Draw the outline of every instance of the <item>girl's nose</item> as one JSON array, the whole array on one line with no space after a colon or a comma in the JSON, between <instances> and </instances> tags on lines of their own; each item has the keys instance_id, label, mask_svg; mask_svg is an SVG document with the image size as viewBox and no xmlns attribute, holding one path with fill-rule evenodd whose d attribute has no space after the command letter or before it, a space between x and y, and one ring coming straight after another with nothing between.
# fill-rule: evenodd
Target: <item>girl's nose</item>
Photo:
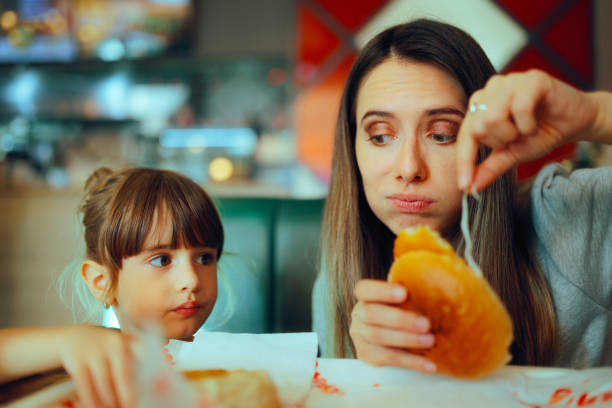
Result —
<instances>
[{"instance_id":1,"label":"girl's nose","mask_svg":"<svg viewBox=\"0 0 612 408\"><path fill-rule=\"evenodd\" d=\"M428 173L427 165L422 154L420 144L417 137L408 137L403 140L401 148L397 151L396 164L396 171L395 179L403 183L409 183L423 181L427 179Z\"/></svg>"},{"instance_id":2,"label":"girl's nose","mask_svg":"<svg viewBox=\"0 0 612 408\"><path fill-rule=\"evenodd\" d=\"M185 291L190 292L194 291L198 288L199 284L199 278L196 265L193 264L193 262L184 262L180 267L178 276L177 285L180 291Z\"/></svg>"}]
</instances>

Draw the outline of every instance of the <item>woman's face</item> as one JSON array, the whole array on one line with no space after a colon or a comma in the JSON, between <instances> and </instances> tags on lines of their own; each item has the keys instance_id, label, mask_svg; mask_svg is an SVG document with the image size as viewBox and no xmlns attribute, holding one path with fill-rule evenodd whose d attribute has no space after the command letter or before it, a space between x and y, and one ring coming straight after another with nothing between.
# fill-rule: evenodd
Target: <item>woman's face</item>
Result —
<instances>
[{"instance_id":1,"label":"woman's face","mask_svg":"<svg viewBox=\"0 0 612 408\"><path fill-rule=\"evenodd\" d=\"M464 117L467 98L460 84L446 72L432 65L414 61L391 58L378 65L364 78L358 93L356 107L356 157L367 201L376 216L395 234L405 228L425 224L443 234L448 234L458 222L461 203L461 192L457 186L455 142L459 127Z\"/></svg>"},{"instance_id":2,"label":"woman's face","mask_svg":"<svg viewBox=\"0 0 612 408\"><path fill-rule=\"evenodd\" d=\"M114 307L123 330L128 332L140 329L148 323L160 324L167 338L189 338L201 327L211 313L217 297L217 249L209 247L180 247L176 249L171 249L172 235L172 223L164 217L158 218L157 212L154 223L157 227L147 235L143 250L138 254L124 259L118 275Z\"/></svg>"}]
</instances>

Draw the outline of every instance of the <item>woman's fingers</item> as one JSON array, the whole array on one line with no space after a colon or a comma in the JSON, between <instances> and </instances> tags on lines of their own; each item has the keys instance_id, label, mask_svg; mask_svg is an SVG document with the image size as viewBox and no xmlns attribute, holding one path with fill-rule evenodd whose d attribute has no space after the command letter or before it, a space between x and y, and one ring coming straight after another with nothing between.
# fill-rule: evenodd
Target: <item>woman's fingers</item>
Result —
<instances>
[{"instance_id":1,"label":"woman's fingers","mask_svg":"<svg viewBox=\"0 0 612 408\"><path fill-rule=\"evenodd\" d=\"M458 183L459 188L463 190L469 190L474 176L475 166L478 154L478 141L469 135L469 126L465 123L470 120L468 116L465 120L459 131L457 139L457 161Z\"/></svg>"},{"instance_id":2,"label":"woman's fingers","mask_svg":"<svg viewBox=\"0 0 612 408\"><path fill-rule=\"evenodd\" d=\"M404 302L406 297L406 291L403 286L389 283L384 281L369 279L363 279L358 282L355 287L355 295L357 299L366 302L377 302L395 304Z\"/></svg>"},{"instance_id":3,"label":"woman's fingers","mask_svg":"<svg viewBox=\"0 0 612 408\"><path fill-rule=\"evenodd\" d=\"M526 86L522 87L521 91L514 94L511 105L511 115L514 123L519 134L524 137L534 137L537 133L537 129L536 108L538 103L543 96L546 90L543 84L532 77L528 82Z\"/></svg>"},{"instance_id":4,"label":"woman's fingers","mask_svg":"<svg viewBox=\"0 0 612 408\"><path fill-rule=\"evenodd\" d=\"M395 305L406 300L406 295L405 287L383 281L365 279L358 282L355 288L355 293L358 301L353 309L349 333L353 341L359 358L373 365L391 365L431 372L435 371L435 366L428 360L420 356L413 355L405 351L406 348L417 349L431 348L435 340L433 335L429 332L431 325L427 318L416 313L400 309Z\"/></svg>"},{"instance_id":5,"label":"woman's fingers","mask_svg":"<svg viewBox=\"0 0 612 408\"><path fill-rule=\"evenodd\" d=\"M350 332L352 339L359 339L368 343L382 346L404 348L429 348L433 346L435 340L433 334L424 334L392 329L379 326L369 325L358 321L351 325Z\"/></svg>"},{"instance_id":6,"label":"woman's fingers","mask_svg":"<svg viewBox=\"0 0 612 408\"><path fill-rule=\"evenodd\" d=\"M504 149L492 152L475 170L473 179L470 187L470 191L478 192L494 182L497 178L501 177L504 173L514 167L517 162L517 159L513 152L513 149Z\"/></svg>"},{"instance_id":7,"label":"woman's fingers","mask_svg":"<svg viewBox=\"0 0 612 408\"><path fill-rule=\"evenodd\" d=\"M457 146L458 186L467 191L477 191L487 186L506 171L521 163L542 157L561 144L584 137L584 133L591 129L595 119L597 110L584 93L538 70L532 70L527 72L504 75L496 75L489 80L484 88L476 92L471 96L467 114L458 133ZM477 151L480 144L486 145L493 150L486 165L476 166Z\"/></svg>"},{"instance_id":8,"label":"woman's fingers","mask_svg":"<svg viewBox=\"0 0 612 408\"><path fill-rule=\"evenodd\" d=\"M370 344L369 344L357 350L357 355L359 359L373 366L381 366L385 365L402 367L425 372L435 372L436 368L435 364L426 358L412 354L400 349L396 349Z\"/></svg>"},{"instance_id":9,"label":"woman's fingers","mask_svg":"<svg viewBox=\"0 0 612 408\"><path fill-rule=\"evenodd\" d=\"M360 300L354 308L352 316L353 320L358 320L366 324L392 328L396 328L417 333L427 333L430 329L430 322L426 317L419 314L394 307L375 303L366 303Z\"/></svg>"}]
</instances>

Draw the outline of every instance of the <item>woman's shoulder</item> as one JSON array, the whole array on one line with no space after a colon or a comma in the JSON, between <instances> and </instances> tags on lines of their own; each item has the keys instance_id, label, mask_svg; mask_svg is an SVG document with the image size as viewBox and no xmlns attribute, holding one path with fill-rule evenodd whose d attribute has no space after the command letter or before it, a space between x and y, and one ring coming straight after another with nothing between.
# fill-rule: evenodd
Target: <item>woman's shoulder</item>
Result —
<instances>
[{"instance_id":1,"label":"woman's shoulder","mask_svg":"<svg viewBox=\"0 0 612 408\"><path fill-rule=\"evenodd\" d=\"M612 244L612 167L585 169L570 171L557 163L545 167L536 178L531 191L531 213L535 235L536 253L540 264L549 280L568 281L592 300L601 305L607 305L612 297L612 254L609 250Z\"/></svg>"},{"instance_id":2,"label":"woman's shoulder","mask_svg":"<svg viewBox=\"0 0 612 408\"><path fill-rule=\"evenodd\" d=\"M536 177L531 188L531 203L532 213L537 223L538 217L557 219L565 217L569 212L578 215L591 216L591 218L610 217L611 213L609 209L612 204L612 166L596 168L580 169L570 171L557 162L543 168ZM582 208L589 211L577 214Z\"/></svg>"},{"instance_id":3,"label":"woman's shoulder","mask_svg":"<svg viewBox=\"0 0 612 408\"><path fill-rule=\"evenodd\" d=\"M612 194L608 187L612 186L612 166L607 166L595 168L585 168L573 170L568 169L559 163L551 163L543 168L535 178L532 189L532 195L551 193L561 194L576 191L582 191L585 189L603 189L602 192Z\"/></svg>"}]
</instances>

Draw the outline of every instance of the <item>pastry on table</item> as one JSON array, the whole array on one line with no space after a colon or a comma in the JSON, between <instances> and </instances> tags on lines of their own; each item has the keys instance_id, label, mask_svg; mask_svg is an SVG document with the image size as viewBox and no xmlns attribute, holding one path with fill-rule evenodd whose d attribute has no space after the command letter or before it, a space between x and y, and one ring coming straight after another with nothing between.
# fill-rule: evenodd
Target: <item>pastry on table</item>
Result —
<instances>
[{"instance_id":1,"label":"pastry on table","mask_svg":"<svg viewBox=\"0 0 612 408\"><path fill-rule=\"evenodd\" d=\"M238 370L218 370L197 370L183 371L183 374L197 389L213 407L224 408L281 408L276 387L270 377L265 371Z\"/></svg>"},{"instance_id":2,"label":"pastry on table","mask_svg":"<svg viewBox=\"0 0 612 408\"><path fill-rule=\"evenodd\" d=\"M388 275L388 281L402 285L407 289L407 300L398 307L427 316L431 323L431 332L435 338L435 344L429 349L407 349L411 353L424 356L436 364L438 372L460 378L475 378L490 373L510 361L509 348L512 342L512 321L505 307L485 278L473 271L461 257L456 254L450 244L443 239L434 231L424 226L402 230L396 238L394 246L394 260Z\"/></svg>"}]
</instances>

